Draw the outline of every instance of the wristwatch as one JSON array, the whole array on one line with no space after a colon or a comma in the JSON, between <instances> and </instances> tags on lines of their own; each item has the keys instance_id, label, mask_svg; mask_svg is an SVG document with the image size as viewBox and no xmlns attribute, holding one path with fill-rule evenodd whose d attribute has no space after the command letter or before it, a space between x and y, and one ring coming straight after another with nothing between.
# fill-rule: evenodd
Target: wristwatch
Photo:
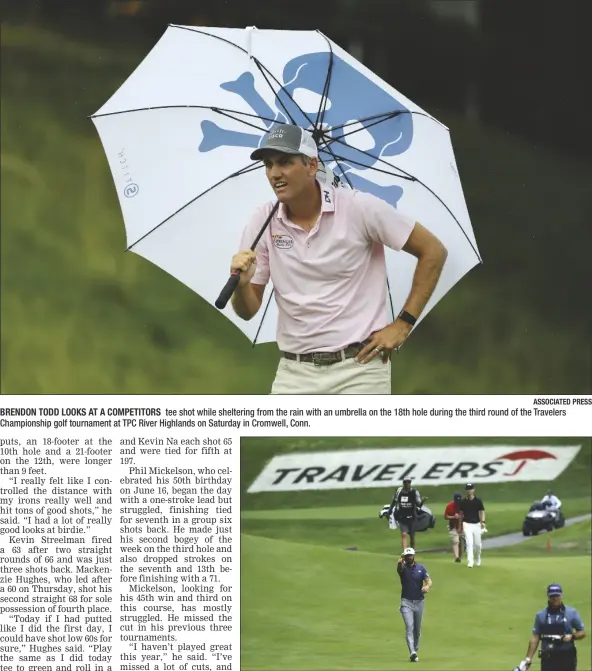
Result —
<instances>
[{"instance_id":1,"label":"wristwatch","mask_svg":"<svg viewBox=\"0 0 592 671\"><path fill-rule=\"evenodd\" d=\"M402 309L398 316L398 319L400 319L405 322L413 326L416 324L417 320L417 318L416 318L408 312Z\"/></svg>"}]
</instances>

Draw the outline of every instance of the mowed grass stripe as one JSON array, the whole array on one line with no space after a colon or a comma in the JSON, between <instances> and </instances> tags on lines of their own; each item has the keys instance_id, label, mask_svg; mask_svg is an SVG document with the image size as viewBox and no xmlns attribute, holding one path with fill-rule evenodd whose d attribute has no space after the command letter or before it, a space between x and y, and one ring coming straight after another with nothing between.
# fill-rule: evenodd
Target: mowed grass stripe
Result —
<instances>
[{"instance_id":1,"label":"mowed grass stripe","mask_svg":"<svg viewBox=\"0 0 592 671\"><path fill-rule=\"evenodd\" d=\"M360 552L345 552L325 547L267 539L243 534L241 554L242 669L297 669L349 669L406 669L409 662L403 638L403 627L398 609L400 590L394 558ZM493 552L486 555L483 568L470 570L462 564L454 564L448 556L429 555L423 559L434 581L434 590L428 597L420 657L423 670L443 671L464 668L480 671L494 671L513 668L523 655L535 612L545 605L544 586L557 579L563 584L568 602L576 605L585 621L590 622L590 557L569 557L508 558ZM579 646L581 660L590 659L590 638Z\"/></svg>"},{"instance_id":2,"label":"mowed grass stripe","mask_svg":"<svg viewBox=\"0 0 592 671\"><path fill-rule=\"evenodd\" d=\"M246 510L241 512L242 519L297 520L306 520L315 519L322 520L345 519L375 519L383 505L390 502L391 496L385 496L382 504L359 506L340 506L294 509L254 510ZM521 502L500 503L495 502L486 504L487 511L494 515L501 512L508 513L527 513L528 504ZM425 504L431 508L436 516L443 520L443 511L448 502L443 500L436 502L428 500ZM570 500L568 504L569 509L579 510L581 508L585 509L587 503L589 513L589 501L583 496L582 498Z\"/></svg>"},{"instance_id":3,"label":"mowed grass stripe","mask_svg":"<svg viewBox=\"0 0 592 671\"><path fill-rule=\"evenodd\" d=\"M377 518L381 505L326 508L268 511L243 511L241 525L243 532L264 537L341 548L353 546L362 551L392 554L400 551L400 534L398 530L390 530L386 520ZM486 503L488 533L483 538L488 538L521 531L522 522L528 510L529 502ZM448 548L449 544L448 530L443 516L445 501L431 506L437 518L435 528L416 535L416 549ZM565 511L568 516L590 513L590 499L583 497L565 502ZM263 512L267 513L270 517L262 517Z\"/></svg>"}]
</instances>

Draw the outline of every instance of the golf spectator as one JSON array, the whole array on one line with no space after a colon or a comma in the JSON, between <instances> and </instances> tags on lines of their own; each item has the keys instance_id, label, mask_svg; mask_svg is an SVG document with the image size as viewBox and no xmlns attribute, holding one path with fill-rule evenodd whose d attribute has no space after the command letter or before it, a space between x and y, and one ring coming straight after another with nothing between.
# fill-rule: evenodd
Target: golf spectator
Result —
<instances>
[{"instance_id":1,"label":"golf spectator","mask_svg":"<svg viewBox=\"0 0 592 671\"><path fill-rule=\"evenodd\" d=\"M406 548L398 560L397 569L401 583L401 601L400 610L405 626L405 636L410 655L410 661L419 662L418 654L420 642L425 595L433 585L427 570L423 565L415 562L415 550L411 548Z\"/></svg>"},{"instance_id":2,"label":"golf spectator","mask_svg":"<svg viewBox=\"0 0 592 671\"><path fill-rule=\"evenodd\" d=\"M482 534L485 527L485 509L482 500L475 496L475 488L472 483L468 483L465 488L467 492L467 496L460 501L460 508L463 518L463 530L465 541L467 557L467 566L471 569L474 565L481 566Z\"/></svg>"},{"instance_id":3,"label":"golf spectator","mask_svg":"<svg viewBox=\"0 0 592 671\"><path fill-rule=\"evenodd\" d=\"M417 514L417 510L421 507L423 502L418 491L411 487L411 478L404 478L403 482L403 486L397 489L390 505L387 515L389 518L394 509L394 519L400 530L402 549L404 550L409 547L415 547L415 534L414 525Z\"/></svg>"},{"instance_id":4,"label":"golf spectator","mask_svg":"<svg viewBox=\"0 0 592 671\"><path fill-rule=\"evenodd\" d=\"M460 504L463 496L459 493L455 493L452 501L447 504L444 515L448 523L449 535L451 542L454 555L454 562L461 563L460 550L460 541L463 533L462 524L462 514Z\"/></svg>"},{"instance_id":5,"label":"golf spectator","mask_svg":"<svg viewBox=\"0 0 592 671\"><path fill-rule=\"evenodd\" d=\"M532 658L540 642L541 671L577 671L577 651L574 641L583 639L585 635L584 625L577 610L564 604L561 585L555 583L548 586L547 591L548 602L547 607L536 614L532 636L529 642L527 653L519 668L528 669L532 662Z\"/></svg>"},{"instance_id":6,"label":"golf spectator","mask_svg":"<svg viewBox=\"0 0 592 671\"><path fill-rule=\"evenodd\" d=\"M557 510L561 508L562 502L554 495L553 490L549 489L546 494L541 500L542 503L546 503L552 508L557 509Z\"/></svg>"},{"instance_id":7,"label":"golf spectator","mask_svg":"<svg viewBox=\"0 0 592 671\"><path fill-rule=\"evenodd\" d=\"M240 280L232 299L233 309L239 317L248 321L260 310L266 285L272 280L278 313L277 342L282 353L271 394L391 394L390 356L406 339L435 289L447 256L447 250L438 239L418 222L372 194L320 183L316 176L319 165L317 145L309 132L295 125L276 124L250 158L263 161L267 178L280 205L274 214L272 201L257 208L243 234L239 252L231 259L231 273L240 272ZM409 254L418 259L413 280L404 308L391 324L387 318L387 288L384 246ZM272 219L253 253L249 248L270 214Z\"/></svg>"}]
</instances>

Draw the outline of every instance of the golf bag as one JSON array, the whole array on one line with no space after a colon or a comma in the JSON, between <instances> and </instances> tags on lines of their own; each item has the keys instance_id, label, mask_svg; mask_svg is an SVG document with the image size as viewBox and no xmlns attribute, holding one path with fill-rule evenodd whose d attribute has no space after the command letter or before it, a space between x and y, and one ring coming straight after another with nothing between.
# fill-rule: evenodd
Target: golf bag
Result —
<instances>
[{"instance_id":1,"label":"golf bag","mask_svg":"<svg viewBox=\"0 0 592 671\"><path fill-rule=\"evenodd\" d=\"M394 508L390 515L389 514L390 504L386 504L379 512L379 519L384 517L388 518L389 524L389 529L396 529L398 526L394 514Z\"/></svg>"},{"instance_id":2,"label":"golf bag","mask_svg":"<svg viewBox=\"0 0 592 671\"><path fill-rule=\"evenodd\" d=\"M435 527L436 519L431 509L424 504L422 506L417 509L417 515L414 521L413 530L415 532L422 532ZM394 510L389 517L389 526L392 530L397 528L397 523L395 519ZM379 513L379 518L388 517L388 512L390 508L390 504L383 506L383 507Z\"/></svg>"}]
</instances>

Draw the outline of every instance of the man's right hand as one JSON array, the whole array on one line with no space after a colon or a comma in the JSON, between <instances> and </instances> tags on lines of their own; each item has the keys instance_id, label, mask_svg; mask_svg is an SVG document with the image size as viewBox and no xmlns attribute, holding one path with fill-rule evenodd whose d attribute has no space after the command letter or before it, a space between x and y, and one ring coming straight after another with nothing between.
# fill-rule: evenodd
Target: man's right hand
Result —
<instances>
[{"instance_id":1,"label":"man's right hand","mask_svg":"<svg viewBox=\"0 0 592 671\"><path fill-rule=\"evenodd\" d=\"M249 250L245 250L234 255L231 262L231 274L240 271L239 282L239 286L243 286L248 285L254 275L256 268L256 252Z\"/></svg>"}]
</instances>

